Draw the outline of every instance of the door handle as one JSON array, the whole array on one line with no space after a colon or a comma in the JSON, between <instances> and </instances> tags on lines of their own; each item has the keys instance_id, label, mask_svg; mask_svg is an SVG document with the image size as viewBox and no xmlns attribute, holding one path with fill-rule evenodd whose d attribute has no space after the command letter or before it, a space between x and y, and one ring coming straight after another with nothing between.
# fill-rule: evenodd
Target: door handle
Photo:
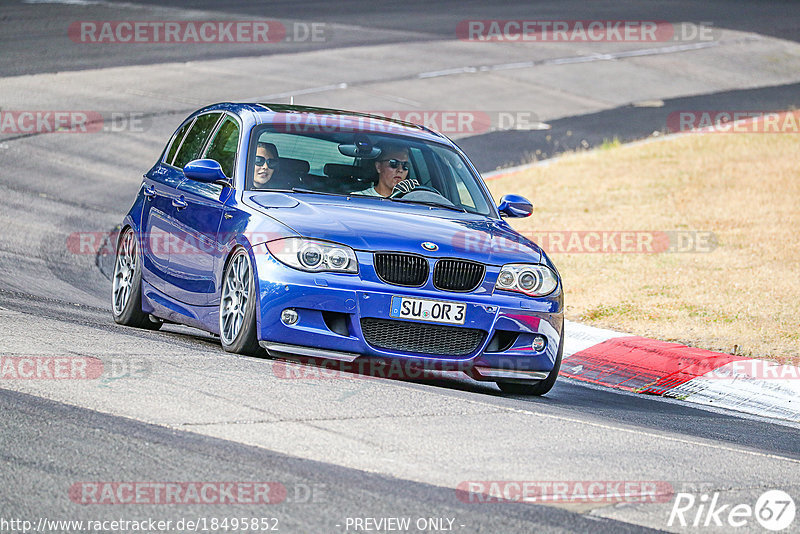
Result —
<instances>
[{"instance_id":1,"label":"door handle","mask_svg":"<svg viewBox=\"0 0 800 534\"><path fill-rule=\"evenodd\" d=\"M183 196L179 197L181 198L173 198L172 202L172 206L176 207L179 210L186 208L188 205Z\"/></svg>"},{"instance_id":2,"label":"door handle","mask_svg":"<svg viewBox=\"0 0 800 534\"><path fill-rule=\"evenodd\" d=\"M145 186L144 191L144 196L149 200L150 200L156 196L156 191L154 187L150 186Z\"/></svg>"}]
</instances>

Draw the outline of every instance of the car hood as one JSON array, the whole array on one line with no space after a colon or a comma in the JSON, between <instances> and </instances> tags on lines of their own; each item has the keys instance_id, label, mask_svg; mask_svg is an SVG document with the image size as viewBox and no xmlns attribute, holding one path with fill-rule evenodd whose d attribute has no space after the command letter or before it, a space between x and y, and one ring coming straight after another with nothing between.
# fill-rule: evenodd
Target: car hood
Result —
<instances>
[{"instance_id":1,"label":"car hood","mask_svg":"<svg viewBox=\"0 0 800 534\"><path fill-rule=\"evenodd\" d=\"M540 262L543 253L539 247L513 230L505 221L482 216L420 205L370 198L302 194L266 193L251 194L249 199L257 209L291 228L302 236L345 244L357 250L374 251L393 251L413 253L434 257L456 257L497 265L516 262ZM423 242L434 243L439 249L430 252L422 247Z\"/></svg>"}]
</instances>

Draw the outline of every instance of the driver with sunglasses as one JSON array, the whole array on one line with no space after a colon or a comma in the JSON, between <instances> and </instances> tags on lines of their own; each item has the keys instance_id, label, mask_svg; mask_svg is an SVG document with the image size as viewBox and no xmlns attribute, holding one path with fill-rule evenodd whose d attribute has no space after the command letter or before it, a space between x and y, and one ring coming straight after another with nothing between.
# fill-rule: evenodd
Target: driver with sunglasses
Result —
<instances>
[{"instance_id":1,"label":"driver with sunglasses","mask_svg":"<svg viewBox=\"0 0 800 534\"><path fill-rule=\"evenodd\" d=\"M388 197L393 191L396 185L402 181L408 179L409 167L409 152L407 148L399 145L391 145L383 147L380 157L374 164L378 173L378 182L368 189L351 193L355 195L376 196Z\"/></svg>"},{"instance_id":2,"label":"driver with sunglasses","mask_svg":"<svg viewBox=\"0 0 800 534\"><path fill-rule=\"evenodd\" d=\"M263 188L267 188L267 182L269 182L278 166L278 151L274 144L263 142L258 142L255 160L255 167L253 179L254 184L254 188L258 189Z\"/></svg>"}]
</instances>

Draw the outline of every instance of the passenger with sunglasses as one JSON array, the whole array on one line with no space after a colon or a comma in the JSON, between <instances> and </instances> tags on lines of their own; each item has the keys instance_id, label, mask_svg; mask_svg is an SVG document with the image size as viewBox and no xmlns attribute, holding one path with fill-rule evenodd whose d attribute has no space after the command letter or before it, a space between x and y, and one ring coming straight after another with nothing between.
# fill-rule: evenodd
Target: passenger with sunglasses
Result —
<instances>
[{"instance_id":1,"label":"passenger with sunglasses","mask_svg":"<svg viewBox=\"0 0 800 534\"><path fill-rule=\"evenodd\" d=\"M253 178L254 188L258 189L263 188L267 188L267 182L269 182L278 166L278 151L274 144L265 142L259 142L257 146L255 162L255 169Z\"/></svg>"},{"instance_id":2,"label":"passenger with sunglasses","mask_svg":"<svg viewBox=\"0 0 800 534\"><path fill-rule=\"evenodd\" d=\"M366 190L351 193L355 195L376 196L387 197L392 194L395 186L402 181L408 178L410 165L408 148L400 145L383 145L378 161L376 160L375 165L378 175L378 182Z\"/></svg>"}]
</instances>

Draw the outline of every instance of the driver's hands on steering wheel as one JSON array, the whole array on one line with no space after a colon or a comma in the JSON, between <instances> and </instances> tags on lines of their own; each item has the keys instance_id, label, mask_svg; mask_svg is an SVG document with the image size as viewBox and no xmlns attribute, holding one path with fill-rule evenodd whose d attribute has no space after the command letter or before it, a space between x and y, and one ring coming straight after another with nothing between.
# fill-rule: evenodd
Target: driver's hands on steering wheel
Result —
<instances>
[{"instance_id":1,"label":"driver's hands on steering wheel","mask_svg":"<svg viewBox=\"0 0 800 534\"><path fill-rule=\"evenodd\" d=\"M418 180L410 178L406 178L395 185L390 196L401 193L403 194L407 193L420 186L420 184Z\"/></svg>"}]
</instances>

